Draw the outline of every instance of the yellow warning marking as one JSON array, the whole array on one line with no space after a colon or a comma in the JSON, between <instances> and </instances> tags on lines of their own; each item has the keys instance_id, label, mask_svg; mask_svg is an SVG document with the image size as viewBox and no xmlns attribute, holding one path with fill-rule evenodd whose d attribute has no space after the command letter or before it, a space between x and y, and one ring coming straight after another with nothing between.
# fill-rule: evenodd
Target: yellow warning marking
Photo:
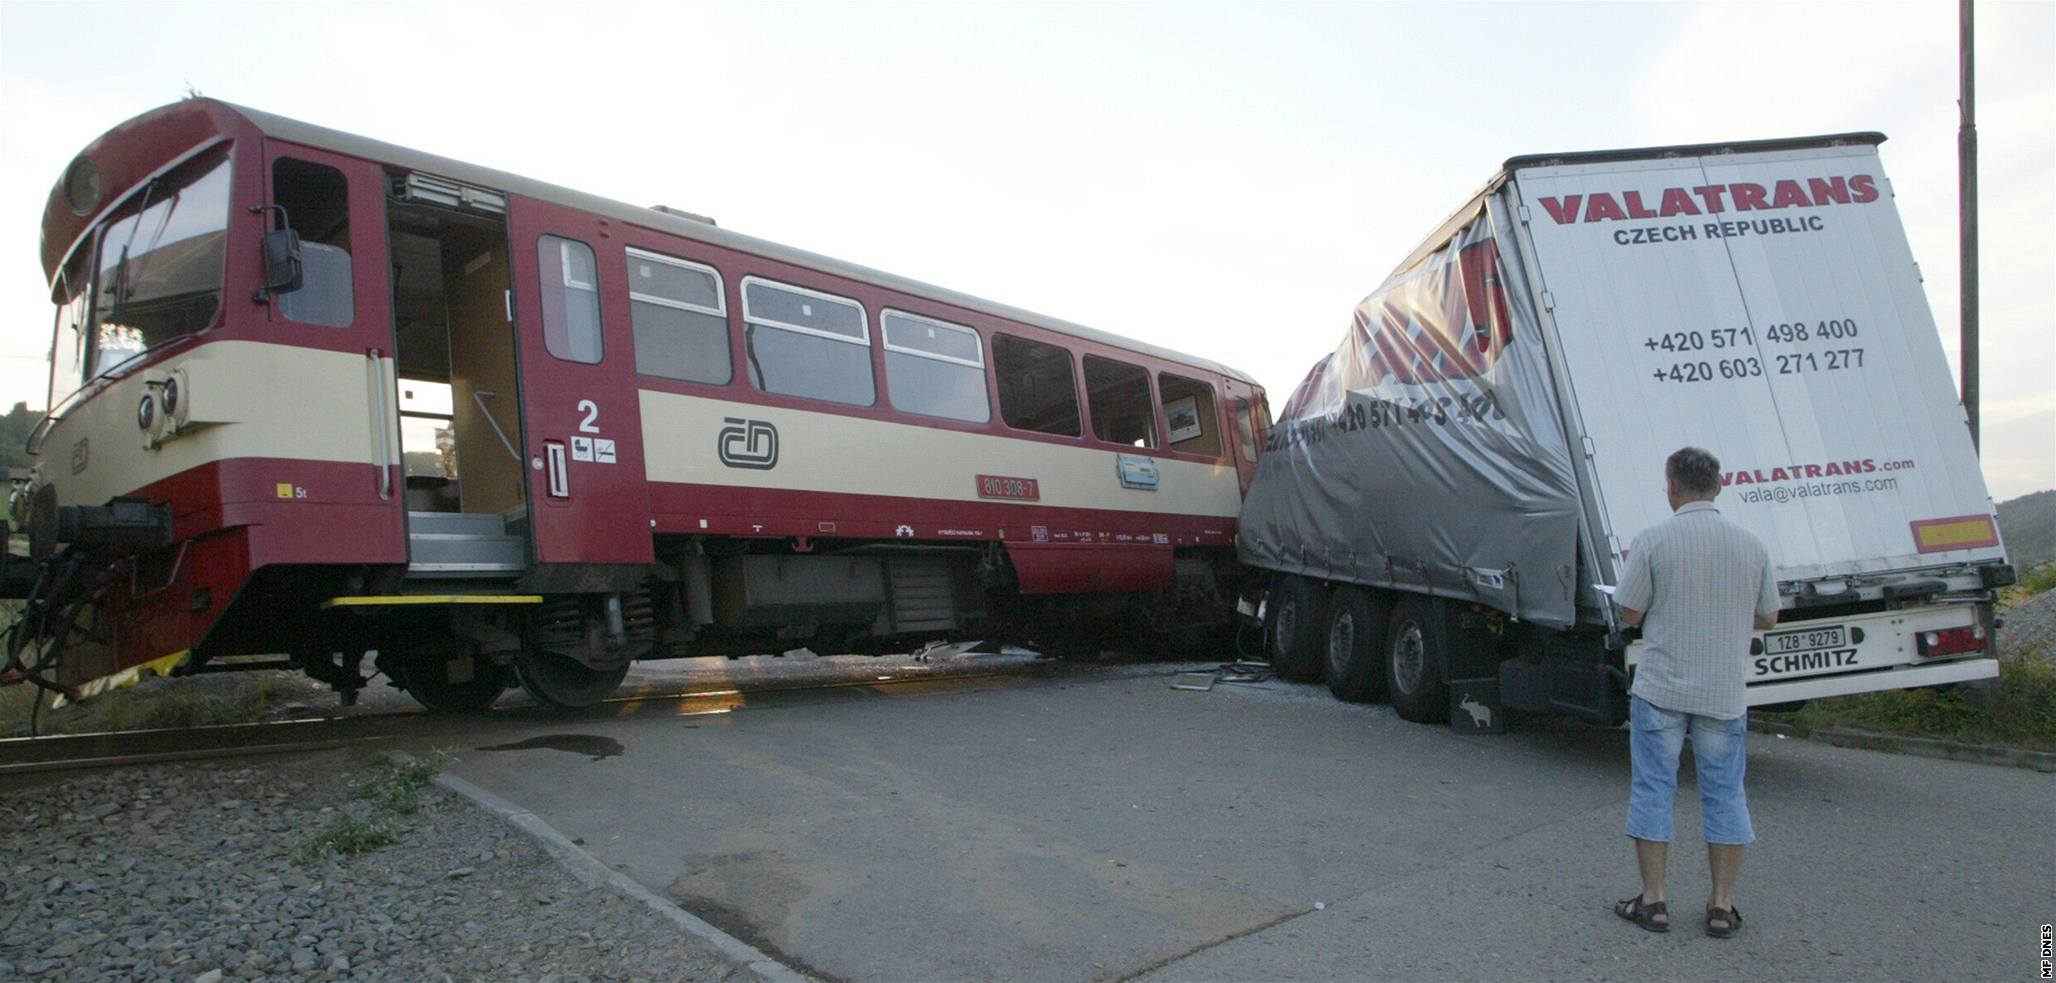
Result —
<instances>
[{"instance_id":1,"label":"yellow warning marking","mask_svg":"<svg viewBox=\"0 0 2056 983\"><path fill-rule=\"evenodd\" d=\"M1980 540L1989 537L1989 522L1982 520L1974 520L1924 527L1921 531L1921 540L1924 545L1945 545Z\"/></svg>"},{"instance_id":2,"label":"yellow warning marking","mask_svg":"<svg viewBox=\"0 0 2056 983\"><path fill-rule=\"evenodd\" d=\"M162 657L142 663L119 672L91 680L74 687L78 703L114 689L133 687L146 675L166 676L189 655L189 650L181 650ZM51 708L60 708L72 702L59 693L52 701Z\"/></svg>"},{"instance_id":3,"label":"yellow warning marking","mask_svg":"<svg viewBox=\"0 0 2056 983\"><path fill-rule=\"evenodd\" d=\"M1996 545L1996 537L1991 516L1968 516L1952 519L1920 521L1912 524L1918 549L1923 552L1938 551L1954 547Z\"/></svg>"},{"instance_id":4,"label":"yellow warning marking","mask_svg":"<svg viewBox=\"0 0 2056 983\"><path fill-rule=\"evenodd\" d=\"M282 499L290 499L294 498L294 486L290 483L277 483L275 486L276 497Z\"/></svg>"},{"instance_id":5,"label":"yellow warning marking","mask_svg":"<svg viewBox=\"0 0 2056 983\"><path fill-rule=\"evenodd\" d=\"M412 605L451 604L541 604L544 598L540 595L380 595L376 596L344 596L332 598L322 603L324 609L339 607Z\"/></svg>"}]
</instances>

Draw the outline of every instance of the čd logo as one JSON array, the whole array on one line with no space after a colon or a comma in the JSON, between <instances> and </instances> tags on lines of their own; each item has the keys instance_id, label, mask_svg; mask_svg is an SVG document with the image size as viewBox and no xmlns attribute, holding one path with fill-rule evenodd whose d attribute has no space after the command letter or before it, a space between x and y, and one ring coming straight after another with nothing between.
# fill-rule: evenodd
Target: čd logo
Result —
<instances>
[{"instance_id":1,"label":"\u010dd logo","mask_svg":"<svg viewBox=\"0 0 2056 983\"><path fill-rule=\"evenodd\" d=\"M717 441L717 451L720 461L728 467L768 471L776 466L778 458L778 434L774 425L767 421L738 418L724 418L725 427L720 430Z\"/></svg>"}]
</instances>

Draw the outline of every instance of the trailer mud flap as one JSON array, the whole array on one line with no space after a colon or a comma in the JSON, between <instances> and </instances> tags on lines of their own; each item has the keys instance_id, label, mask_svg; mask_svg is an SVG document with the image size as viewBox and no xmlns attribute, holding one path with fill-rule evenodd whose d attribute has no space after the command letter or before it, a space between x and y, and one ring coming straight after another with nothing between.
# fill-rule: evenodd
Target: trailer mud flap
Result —
<instances>
[{"instance_id":1,"label":"trailer mud flap","mask_svg":"<svg viewBox=\"0 0 2056 983\"><path fill-rule=\"evenodd\" d=\"M1499 695L1501 681L1494 677L1453 679L1449 683L1450 710L1449 715L1450 727L1454 732L1464 734L1500 734L1506 732L1506 722Z\"/></svg>"},{"instance_id":2,"label":"trailer mud flap","mask_svg":"<svg viewBox=\"0 0 2056 983\"><path fill-rule=\"evenodd\" d=\"M1605 726L1614 726L1626 720L1626 694L1602 663L1576 664L1558 661L1534 663L1511 660L1502 664L1498 681L1499 696L1505 708L1525 711L1562 714Z\"/></svg>"}]
</instances>

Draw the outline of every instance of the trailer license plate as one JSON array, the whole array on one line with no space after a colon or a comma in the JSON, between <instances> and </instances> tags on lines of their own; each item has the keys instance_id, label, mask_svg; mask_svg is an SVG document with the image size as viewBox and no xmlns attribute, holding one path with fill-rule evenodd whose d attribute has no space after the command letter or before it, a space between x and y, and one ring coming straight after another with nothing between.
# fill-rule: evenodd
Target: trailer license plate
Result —
<instances>
[{"instance_id":1,"label":"trailer license plate","mask_svg":"<svg viewBox=\"0 0 2056 983\"><path fill-rule=\"evenodd\" d=\"M1846 626L1827 626L1765 635L1763 653L1751 659L1751 681L1761 682L1775 679L1824 674L1861 668L1860 650L1849 643L1850 633Z\"/></svg>"},{"instance_id":2,"label":"trailer license plate","mask_svg":"<svg viewBox=\"0 0 2056 983\"><path fill-rule=\"evenodd\" d=\"M1840 625L1820 628L1765 635L1765 654L1776 655L1793 652L1846 647L1847 631Z\"/></svg>"}]
</instances>

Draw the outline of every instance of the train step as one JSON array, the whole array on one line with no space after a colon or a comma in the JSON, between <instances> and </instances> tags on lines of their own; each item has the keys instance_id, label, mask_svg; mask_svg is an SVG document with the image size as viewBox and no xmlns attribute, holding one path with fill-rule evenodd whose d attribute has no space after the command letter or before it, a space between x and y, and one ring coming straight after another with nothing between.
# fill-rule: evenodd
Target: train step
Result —
<instances>
[{"instance_id":1,"label":"train step","mask_svg":"<svg viewBox=\"0 0 2056 983\"><path fill-rule=\"evenodd\" d=\"M526 538L518 534L510 535L506 522L500 515L409 511L410 562L407 576L440 578L501 576L523 572L527 566Z\"/></svg>"}]
</instances>

